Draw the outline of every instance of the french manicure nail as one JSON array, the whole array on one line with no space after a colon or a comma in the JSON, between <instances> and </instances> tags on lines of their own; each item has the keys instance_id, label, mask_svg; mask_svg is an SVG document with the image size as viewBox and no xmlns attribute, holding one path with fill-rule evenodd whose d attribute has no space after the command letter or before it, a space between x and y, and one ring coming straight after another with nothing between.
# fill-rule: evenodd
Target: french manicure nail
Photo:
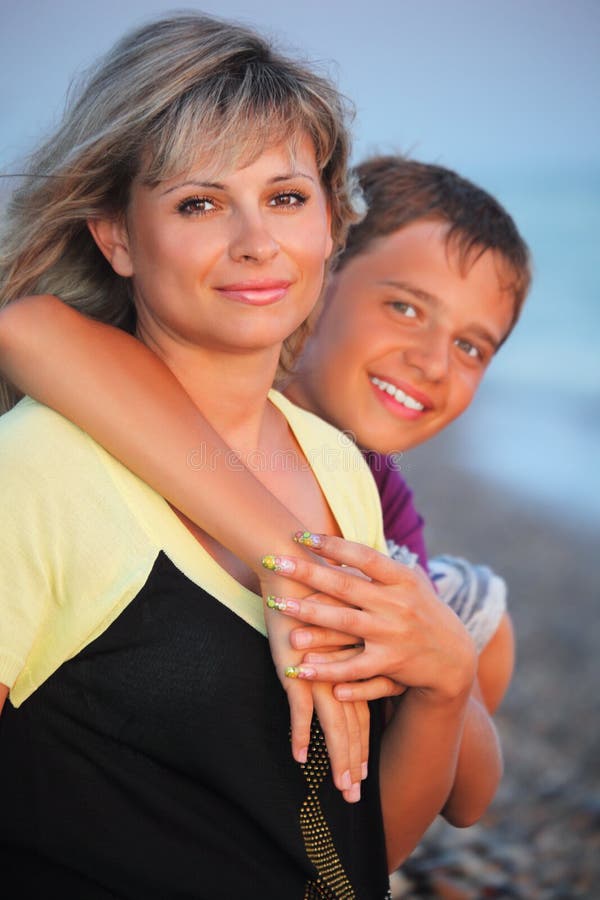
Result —
<instances>
[{"instance_id":1,"label":"french manicure nail","mask_svg":"<svg viewBox=\"0 0 600 900\"><path fill-rule=\"evenodd\" d=\"M305 747L300 750L299 750L297 755L297 759L299 763L304 764L307 762L308 749L309 748Z\"/></svg>"},{"instance_id":2,"label":"french manicure nail","mask_svg":"<svg viewBox=\"0 0 600 900\"><path fill-rule=\"evenodd\" d=\"M293 540L298 543L313 548L318 548L322 546L323 542L323 536L318 534L307 531L298 531L293 535Z\"/></svg>"},{"instance_id":3,"label":"french manicure nail","mask_svg":"<svg viewBox=\"0 0 600 900\"><path fill-rule=\"evenodd\" d=\"M361 765L361 774L362 780L366 779L368 775L368 763L364 761Z\"/></svg>"},{"instance_id":4,"label":"french manicure nail","mask_svg":"<svg viewBox=\"0 0 600 900\"><path fill-rule=\"evenodd\" d=\"M352 787L352 783L350 771L346 770L342 775L340 779L340 783L343 791L350 791Z\"/></svg>"},{"instance_id":5,"label":"french manicure nail","mask_svg":"<svg viewBox=\"0 0 600 900\"><path fill-rule=\"evenodd\" d=\"M294 572L295 568L295 562L291 559L286 557L270 555L264 555L261 561L263 567L271 571L277 572L281 572L289 574Z\"/></svg>"},{"instance_id":6,"label":"french manicure nail","mask_svg":"<svg viewBox=\"0 0 600 900\"><path fill-rule=\"evenodd\" d=\"M285 608L285 602L284 598L278 597L270 594L267 596L266 603L267 607L271 609L284 610Z\"/></svg>"},{"instance_id":7,"label":"french manicure nail","mask_svg":"<svg viewBox=\"0 0 600 900\"><path fill-rule=\"evenodd\" d=\"M285 670L285 676L289 678L309 679L314 678L316 674L316 670L309 666L302 665L298 666L288 666Z\"/></svg>"}]
</instances>

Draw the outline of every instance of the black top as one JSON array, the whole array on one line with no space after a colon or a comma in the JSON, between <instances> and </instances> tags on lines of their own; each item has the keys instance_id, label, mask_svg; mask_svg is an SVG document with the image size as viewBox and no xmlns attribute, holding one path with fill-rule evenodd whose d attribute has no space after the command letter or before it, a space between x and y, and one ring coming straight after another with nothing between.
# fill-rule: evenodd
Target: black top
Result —
<instances>
[{"instance_id":1,"label":"black top","mask_svg":"<svg viewBox=\"0 0 600 900\"><path fill-rule=\"evenodd\" d=\"M62 665L18 710L7 704L0 720L0 876L4 889L18 886L17 897L60 897L69 900L164 900L168 898L302 900L319 897L382 900L389 895L377 772L383 705L371 704L370 772L359 804L347 804L332 783L322 736L316 726L307 765L301 768L290 755L288 702L276 676L266 638L189 580L161 552L143 589L113 624L76 656Z\"/></svg>"}]
</instances>

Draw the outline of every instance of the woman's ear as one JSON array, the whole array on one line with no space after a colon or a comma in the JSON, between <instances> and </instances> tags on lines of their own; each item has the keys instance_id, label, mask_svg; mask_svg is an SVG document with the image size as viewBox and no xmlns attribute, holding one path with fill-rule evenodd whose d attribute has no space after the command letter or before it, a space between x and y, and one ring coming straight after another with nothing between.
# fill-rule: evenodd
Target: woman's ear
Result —
<instances>
[{"instance_id":1,"label":"woman's ear","mask_svg":"<svg viewBox=\"0 0 600 900\"><path fill-rule=\"evenodd\" d=\"M88 228L95 242L102 253L109 262L116 273L124 277L130 277L134 274L133 265L129 249L129 239L124 219L120 218L97 218L86 221Z\"/></svg>"}]
</instances>

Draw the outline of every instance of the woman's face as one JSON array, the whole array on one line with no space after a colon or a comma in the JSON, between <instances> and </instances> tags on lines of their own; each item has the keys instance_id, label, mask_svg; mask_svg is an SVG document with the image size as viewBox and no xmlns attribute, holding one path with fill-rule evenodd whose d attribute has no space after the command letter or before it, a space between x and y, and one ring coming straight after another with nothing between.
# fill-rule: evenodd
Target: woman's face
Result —
<instances>
[{"instance_id":1,"label":"woman's face","mask_svg":"<svg viewBox=\"0 0 600 900\"><path fill-rule=\"evenodd\" d=\"M328 202L319 177L313 144L308 137L301 138L291 155L287 143L269 147L253 163L233 171L207 173L200 164L189 173L150 187L135 181L125 223L112 225L118 232L116 245L110 260L119 274L132 277L140 338L164 355L170 355L178 345L228 352L261 351L278 347L307 317L320 294L326 260L332 248Z\"/></svg>"},{"instance_id":2,"label":"woman's face","mask_svg":"<svg viewBox=\"0 0 600 900\"><path fill-rule=\"evenodd\" d=\"M446 242L447 224L422 219L372 244L368 251L353 258L332 281L320 320L301 357L298 376L289 389L290 397L345 430L352 432L360 446L383 453L409 449L438 433L469 405L494 352L511 324L514 305L512 293L501 287L498 261L490 250L462 271L456 247Z\"/></svg>"}]
</instances>

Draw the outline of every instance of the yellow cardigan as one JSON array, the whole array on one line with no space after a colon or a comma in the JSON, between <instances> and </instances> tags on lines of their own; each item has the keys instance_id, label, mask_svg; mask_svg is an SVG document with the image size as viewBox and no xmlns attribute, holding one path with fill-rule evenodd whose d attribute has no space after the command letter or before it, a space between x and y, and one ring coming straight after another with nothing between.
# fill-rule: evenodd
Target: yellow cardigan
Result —
<instances>
[{"instance_id":1,"label":"yellow cardigan","mask_svg":"<svg viewBox=\"0 0 600 900\"><path fill-rule=\"evenodd\" d=\"M261 633L266 634L261 598L238 583L211 558L175 515L166 501L72 423L27 397L0 419L0 489L1 503L0 552L0 683L11 686L10 699L18 707L66 660L73 657L100 634L119 616L144 585L161 549L189 579L206 590ZM315 474L344 537L365 543L386 553L378 492L359 450L345 436L315 416L298 408L273 390L268 396L285 416Z\"/></svg>"}]
</instances>

